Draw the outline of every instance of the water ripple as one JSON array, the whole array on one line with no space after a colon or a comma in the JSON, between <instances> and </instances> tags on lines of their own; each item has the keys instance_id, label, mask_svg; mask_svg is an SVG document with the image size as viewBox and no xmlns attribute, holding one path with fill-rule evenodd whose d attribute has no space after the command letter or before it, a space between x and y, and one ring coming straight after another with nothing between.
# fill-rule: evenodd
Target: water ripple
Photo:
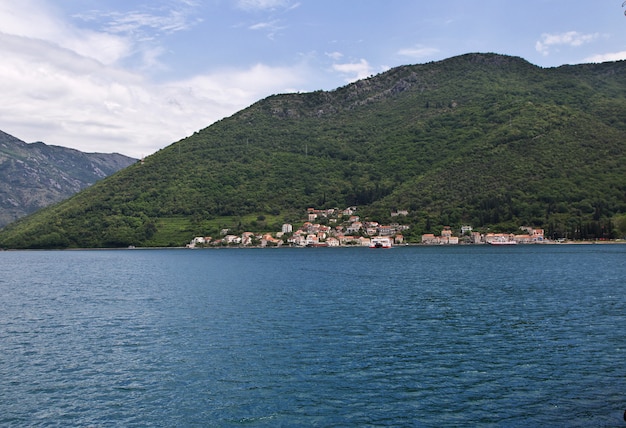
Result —
<instances>
[{"instance_id":1,"label":"water ripple","mask_svg":"<svg viewBox=\"0 0 626 428\"><path fill-rule=\"evenodd\" d=\"M366 249L249 251L137 251L0 252L0 291L3 296L3 310L0 314L0 425L7 426L476 426L623 426L626 362L623 327L626 323L624 246L520 246L503 252L488 248L396 248L382 253Z\"/></svg>"}]
</instances>

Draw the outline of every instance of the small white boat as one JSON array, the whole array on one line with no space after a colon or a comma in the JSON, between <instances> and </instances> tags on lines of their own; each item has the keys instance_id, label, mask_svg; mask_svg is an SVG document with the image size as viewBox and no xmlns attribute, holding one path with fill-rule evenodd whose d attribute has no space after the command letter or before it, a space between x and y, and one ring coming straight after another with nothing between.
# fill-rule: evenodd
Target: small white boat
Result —
<instances>
[{"instance_id":1,"label":"small white boat","mask_svg":"<svg viewBox=\"0 0 626 428\"><path fill-rule=\"evenodd\" d=\"M496 240L494 241L489 241L489 244L491 245L498 246L515 245L518 243L515 241L510 240L506 241L500 241Z\"/></svg>"},{"instance_id":2,"label":"small white boat","mask_svg":"<svg viewBox=\"0 0 626 428\"><path fill-rule=\"evenodd\" d=\"M392 244L390 238L382 237L376 237L371 239L370 243L369 248L391 248Z\"/></svg>"}]
</instances>

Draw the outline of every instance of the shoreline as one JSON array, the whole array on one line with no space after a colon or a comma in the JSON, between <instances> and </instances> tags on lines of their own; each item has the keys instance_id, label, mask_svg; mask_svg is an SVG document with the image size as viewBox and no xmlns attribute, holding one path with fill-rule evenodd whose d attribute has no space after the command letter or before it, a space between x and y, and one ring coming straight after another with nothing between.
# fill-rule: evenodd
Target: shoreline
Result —
<instances>
[{"instance_id":1,"label":"shoreline","mask_svg":"<svg viewBox=\"0 0 626 428\"><path fill-rule=\"evenodd\" d=\"M193 250L212 249L216 250L223 249L270 249L293 248L303 249L310 248L371 248L367 246L353 245L344 245L331 247L327 246L312 247L287 245L273 246L256 246L203 246L191 247L185 246L169 247L131 246L127 247L69 248L32 248L28 249L22 248L0 248L0 252L7 251L88 251L111 250L155 250L174 249ZM516 244L521 246L546 245L622 245L626 244L626 239L618 239L616 240L587 240L575 241L571 240L559 242L557 241L550 241ZM406 243L394 245L390 248L399 247L447 247L470 246L489 246L489 243L473 243L441 244Z\"/></svg>"}]
</instances>

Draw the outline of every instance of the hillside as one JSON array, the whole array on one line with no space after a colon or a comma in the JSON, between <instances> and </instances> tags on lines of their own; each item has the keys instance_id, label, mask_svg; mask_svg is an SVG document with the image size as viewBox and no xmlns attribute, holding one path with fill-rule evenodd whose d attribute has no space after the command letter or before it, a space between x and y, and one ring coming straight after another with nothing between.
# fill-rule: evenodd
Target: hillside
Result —
<instances>
[{"instance_id":1,"label":"hillside","mask_svg":"<svg viewBox=\"0 0 626 428\"><path fill-rule=\"evenodd\" d=\"M39 209L67 198L103 178L135 162L134 159L118 154L85 153L72 149L38 143L28 144L0 130L0 227Z\"/></svg>"},{"instance_id":2,"label":"hillside","mask_svg":"<svg viewBox=\"0 0 626 428\"><path fill-rule=\"evenodd\" d=\"M329 92L273 95L172 145L102 181L62 203L10 225L0 235L0 247L91 247L141 245L182 245L195 235L214 234L226 226L235 230L274 229L277 223L302 219L305 209L358 205L362 216L386 222L392 209L409 209L410 239L448 225L511 231L524 224L544 228L548 237L605 238L618 233L616 223L626 211L626 61L542 69L519 58L492 54L469 54L438 62L399 67Z\"/></svg>"}]
</instances>

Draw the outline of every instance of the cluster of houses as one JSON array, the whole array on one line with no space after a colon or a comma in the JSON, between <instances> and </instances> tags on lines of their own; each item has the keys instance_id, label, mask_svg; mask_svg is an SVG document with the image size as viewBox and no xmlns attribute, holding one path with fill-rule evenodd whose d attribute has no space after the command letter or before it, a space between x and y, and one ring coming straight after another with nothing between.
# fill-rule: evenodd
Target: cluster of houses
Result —
<instances>
[{"instance_id":1,"label":"cluster of houses","mask_svg":"<svg viewBox=\"0 0 626 428\"><path fill-rule=\"evenodd\" d=\"M281 231L274 234L266 233L257 235L251 232L246 232L241 235L231 235L225 228L219 238L205 237L196 237L186 246L193 248L200 246L259 246L263 247L289 245L289 246L306 247L371 246L376 243L384 242L386 244L404 244L404 238L401 232L410 228L397 222L387 225L383 225L373 221L362 221L356 213L358 207L349 207L343 210L332 209L322 210L311 208L307 209L307 220L302 226L295 230L292 224L283 224ZM408 215L408 211L404 210L391 212L391 217L399 217Z\"/></svg>"},{"instance_id":2,"label":"cluster of houses","mask_svg":"<svg viewBox=\"0 0 626 428\"><path fill-rule=\"evenodd\" d=\"M195 237L186 247L193 248L200 246L224 246L265 247L285 245L299 247L377 246L381 243L385 246L404 244L403 232L409 229L409 226L394 222L386 226L374 221L362 221L357 214L357 207L349 207L343 210L333 209L320 210L313 208L307 209L307 219L302 226L296 229L289 223L283 224L280 232L256 234L252 232L245 232L240 235L230 234L228 229L222 230L219 238L205 237ZM421 243L428 245L455 245L460 243L483 244L535 243L544 242L544 230L530 227L521 227L522 234L481 233L473 231L471 226L461 226L460 237L454 234L451 228L446 226L437 237L435 234L422 234ZM391 211L391 218L400 218L409 214L406 210Z\"/></svg>"},{"instance_id":3,"label":"cluster of houses","mask_svg":"<svg viewBox=\"0 0 626 428\"><path fill-rule=\"evenodd\" d=\"M516 244L544 243L544 230L525 226L519 228L523 233L519 234L505 233L490 233L482 234L478 232L474 232L471 226L462 226L461 231L461 235L467 238L464 242L474 244L507 244L511 243ZM459 236L454 236L450 227L445 227L439 236L432 234L423 234L421 240L422 244L433 245L450 245L459 244Z\"/></svg>"}]
</instances>

